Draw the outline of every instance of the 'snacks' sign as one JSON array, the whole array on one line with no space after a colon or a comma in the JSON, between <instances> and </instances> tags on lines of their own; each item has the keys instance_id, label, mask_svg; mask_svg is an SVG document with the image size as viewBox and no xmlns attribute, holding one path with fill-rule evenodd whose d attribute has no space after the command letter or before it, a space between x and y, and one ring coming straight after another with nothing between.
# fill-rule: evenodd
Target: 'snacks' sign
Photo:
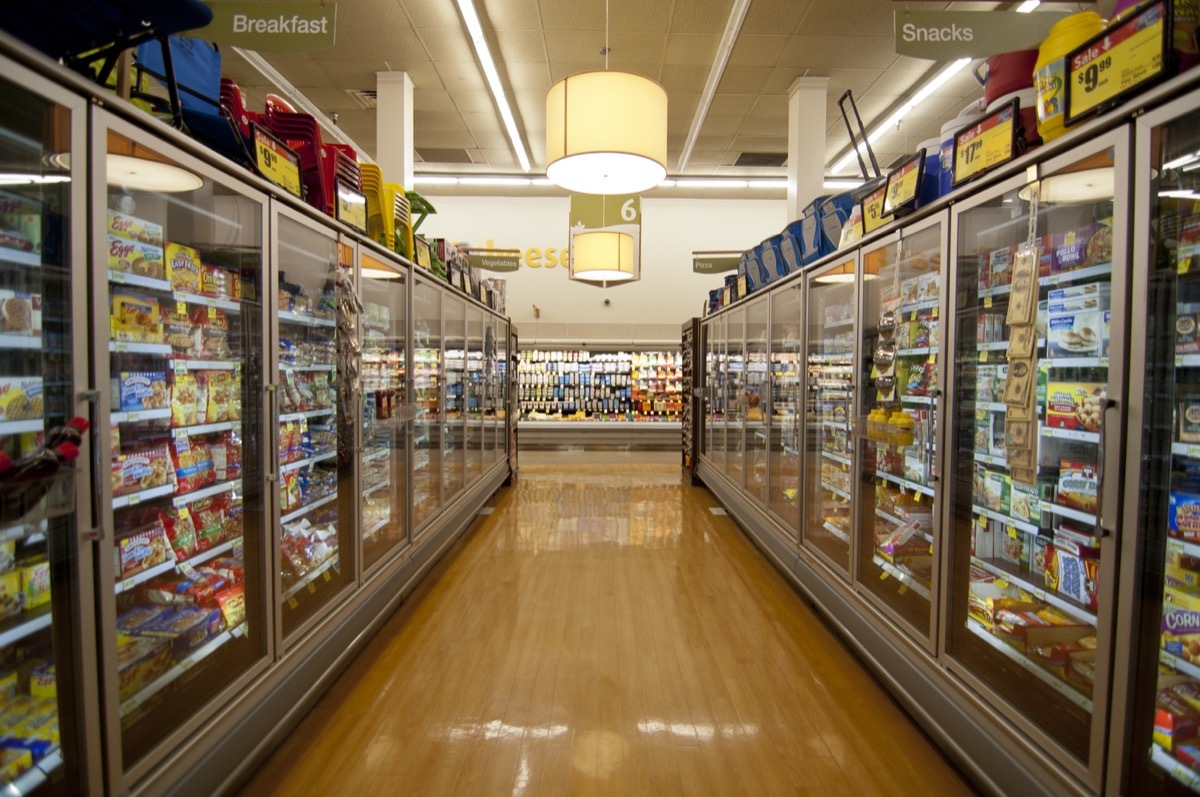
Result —
<instances>
[{"instance_id":1,"label":"'snacks' sign","mask_svg":"<svg viewBox=\"0 0 1200 797\"><path fill-rule=\"evenodd\" d=\"M197 36L213 41L259 51L304 51L332 47L335 42L336 3L327 3L207 2L213 13L213 21L206 27L195 32Z\"/></svg>"},{"instance_id":2,"label":"'snacks' sign","mask_svg":"<svg viewBox=\"0 0 1200 797\"><path fill-rule=\"evenodd\" d=\"M922 11L896 10L895 15L895 53L918 58L940 60L981 57L1036 47L1048 34L1050 27L1063 17L1056 13L1019 14L1006 12L976 11Z\"/></svg>"}]
</instances>

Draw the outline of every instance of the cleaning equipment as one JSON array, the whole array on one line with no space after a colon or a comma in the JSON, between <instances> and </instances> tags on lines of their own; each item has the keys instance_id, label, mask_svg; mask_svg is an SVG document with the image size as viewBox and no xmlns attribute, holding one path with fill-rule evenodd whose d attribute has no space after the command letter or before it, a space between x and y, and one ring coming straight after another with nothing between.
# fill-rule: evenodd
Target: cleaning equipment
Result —
<instances>
[{"instance_id":1,"label":"cleaning equipment","mask_svg":"<svg viewBox=\"0 0 1200 797\"><path fill-rule=\"evenodd\" d=\"M986 104L982 98L962 109L957 117L943 124L940 133L939 158L940 163L939 180L939 196L943 196L951 192L953 185L953 156L955 133L973 124L983 117Z\"/></svg>"},{"instance_id":2,"label":"cleaning equipment","mask_svg":"<svg viewBox=\"0 0 1200 797\"><path fill-rule=\"evenodd\" d=\"M1097 13L1088 11L1071 15L1055 23L1040 47L1034 73L1034 85L1037 95L1037 129L1042 140L1048 142L1062 135L1065 131L1064 121L1065 99L1064 83L1066 70L1065 57L1078 46L1104 31L1105 22Z\"/></svg>"},{"instance_id":3,"label":"cleaning equipment","mask_svg":"<svg viewBox=\"0 0 1200 797\"><path fill-rule=\"evenodd\" d=\"M984 100L989 106L1003 95L1033 87L1033 74L1039 55L1038 49L1029 49L991 56L979 63L973 71L975 78L984 89Z\"/></svg>"}]
</instances>

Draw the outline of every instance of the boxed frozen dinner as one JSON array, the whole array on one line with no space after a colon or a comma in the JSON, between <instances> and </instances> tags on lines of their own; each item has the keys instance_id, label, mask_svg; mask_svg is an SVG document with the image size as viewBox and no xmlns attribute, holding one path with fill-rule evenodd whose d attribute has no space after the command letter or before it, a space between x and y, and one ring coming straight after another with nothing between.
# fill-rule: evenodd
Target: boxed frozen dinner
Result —
<instances>
[{"instance_id":1,"label":"boxed frozen dinner","mask_svg":"<svg viewBox=\"0 0 1200 797\"><path fill-rule=\"evenodd\" d=\"M1055 500L1057 504L1090 513L1096 511L1099 478L1096 467L1092 463L1063 459L1060 463L1059 477Z\"/></svg>"},{"instance_id":2,"label":"boxed frozen dinner","mask_svg":"<svg viewBox=\"0 0 1200 797\"><path fill-rule=\"evenodd\" d=\"M167 538L166 533L161 521L155 520L150 523L130 530L121 534L118 539L115 553L121 578L123 579L165 563L175 561L175 556Z\"/></svg>"},{"instance_id":3,"label":"boxed frozen dinner","mask_svg":"<svg viewBox=\"0 0 1200 797\"><path fill-rule=\"evenodd\" d=\"M1164 606L1161 628L1161 648L1169 653L1193 663L1200 664L1200 612L1191 611Z\"/></svg>"},{"instance_id":4,"label":"boxed frozen dinner","mask_svg":"<svg viewBox=\"0 0 1200 797\"><path fill-rule=\"evenodd\" d=\"M159 247L163 246L163 229L161 225L128 215L109 209L107 217L107 231L109 235L153 245Z\"/></svg>"},{"instance_id":5,"label":"boxed frozen dinner","mask_svg":"<svg viewBox=\"0 0 1200 797\"><path fill-rule=\"evenodd\" d=\"M1103 320L1100 312L1086 311L1082 312L1048 315L1047 342L1048 357L1098 357L1100 353Z\"/></svg>"},{"instance_id":6,"label":"boxed frozen dinner","mask_svg":"<svg viewBox=\"0 0 1200 797\"><path fill-rule=\"evenodd\" d=\"M119 677L118 698L123 701L129 699L147 685L165 673L172 666L171 648L168 640L153 637L137 636L119 633L116 638L117 658Z\"/></svg>"},{"instance_id":7,"label":"boxed frozen dinner","mask_svg":"<svg viewBox=\"0 0 1200 797\"><path fill-rule=\"evenodd\" d=\"M1169 525L1170 535L1176 537L1188 540L1200 540L1200 493L1187 492L1182 489L1171 489L1169 500Z\"/></svg>"},{"instance_id":8,"label":"boxed frozen dinner","mask_svg":"<svg viewBox=\"0 0 1200 797\"><path fill-rule=\"evenodd\" d=\"M39 419L43 417L43 380L39 377L2 377L0 381L0 422Z\"/></svg>"},{"instance_id":9,"label":"boxed frozen dinner","mask_svg":"<svg viewBox=\"0 0 1200 797\"><path fill-rule=\"evenodd\" d=\"M137 276L160 280L165 279L164 253L161 245L153 245L110 235L108 239L108 266L110 271L131 274Z\"/></svg>"},{"instance_id":10,"label":"boxed frozen dinner","mask_svg":"<svg viewBox=\"0 0 1200 797\"><path fill-rule=\"evenodd\" d=\"M1047 387L1046 404L1046 427L1055 428L1098 432L1102 426L1106 386L1102 383L1064 382L1049 382Z\"/></svg>"},{"instance_id":11,"label":"boxed frozen dinner","mask_svg":"<svg viewBox=\"0 0 1200 797\"><path fill-rule=\"evenodd\" d=\"M1169 752L1174 750L1176 746L1195 738L1200 728L1200 713L1170 689L1159 690L1156 696L1156 709L1153 733L1153 738L1156 743Z\"/></svg>"},{"instance_id":12,"label":"boxed frozen dinner","mask_svg":"<svg viewBox=\"0 0 1200 797\"><path fill-rule=\"evenodd\" d=\"M50 591L50 568L49 561L43 557L23 563L18 570L21 586L21 596L24 609L28 610L42 606L49 602L51 596Z\"/></svg>"},{"instance_id":13,"label":"boxed frozen dinner","mask_svg":"<svg viewBox=\"0 0 1200 797\"><path fill-rule=\"evenodd\" d=\"M202 287L202 266L199 253L195 249L176 243L168 243L165 253L167 272L167 278L174 290L192 294L200 294Z\"/></svg>"},{"instance_id":14,"label":"boxed frozen dinner","mask_svg":"<svg viewBox=\"0 0 1200 797\"><path fill-rule=\"evenodd\" d=\"M1098 608L1099 560L1078 557L1055 544L1046 567L1048 586L1094 611Z\"/></svg>"},{"instance_id":15,"label":"boxed frozen dinner","mask_svg":"<svg viewBox=\"0 0 1200 797\"><path fill-rule=\"evenodd\" d=\"M166 374L162 372L121 372L119 376L119 400L121 412L135 412L153 409L165 409L167 405L167 393Z\"/></svg>"},{"instance_id":16,"label":"boxed frozen dinner","mask_svg":"<svg viewBox=\"0 0 1200 797\"><path fill-rule=\"evenodd\" d=\"M144 626L138 631L138 635L162 638L170 641L173 656L178 660L182 659L222 631L222 614L219 608L205 608L197 606L179 606L172 612L151 623Z\"/></svg>"},{"instance_id":17,"label":"boxed frozen dinner","mask_svg":"<svg viewBox=\"0 0 1200 797\"><path fill-rule=\"evenodd\" d=\"M5 333L38 336L42 335L42 302L41 295L4 289L0 289L0 325Z\"/></svg>"},{"instance_id":18,"label":"boxed frozen dinner","mask_svg":"<svg viewBox=\"0 0 1200 797\"><path fill-rule=\"evenodd\" d=\"M110 297L110 331L112 340L116 341L163 344L163 329L159 303L155 297L117 288Z\"/></svg>"}]
</instances>

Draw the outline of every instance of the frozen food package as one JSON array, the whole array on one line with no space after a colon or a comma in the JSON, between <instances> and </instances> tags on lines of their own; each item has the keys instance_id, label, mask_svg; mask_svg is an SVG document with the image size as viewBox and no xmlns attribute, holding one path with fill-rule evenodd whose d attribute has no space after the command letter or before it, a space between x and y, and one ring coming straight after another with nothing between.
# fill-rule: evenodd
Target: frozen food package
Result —
<instances>
[{"instance_id":1,"label":"frozen food package","mask_svg":"<svg viewBox=\"0 0 1200 797\"><path fill-rule=\"evenodd\" d=\"M154 343L163 344L163 329L159 303L155 297L122 289L115 289L110 298L110 332L112 340L122 342Z\"/></svg>"},{"instance_id":2,"label":"frozen food package","mask_svg":"<svg viewBox=\"0 0 1200 797\"><path fill-rule=\"evenodd\" d=\"M174 562L175 558L161 521L156 520L151 523L128 530L119 534L115 551L120 577L124 579L167 562Z\"/></svg>"},{"instance_id":3,"label":"frozen food package","mask_svg":"<svg viewBox=\"0 0 1200 797\"><path fill-rule=\"evenodd\" d=\"M213 307L200 307L192 315L193 322L199 327L201 355L205 359L227 359L233 356L228 342L229 332L229 319L223 310Z\"/></svg>"},{"instance_id":4,"label":"frozen food package","mask_svg":"<svg viewBox=\"0 0 1200 797\"><path fill-rule=\"evenodd\" d=\"M36 294L5 289L0 289L0 327L5 333L12 334L38 336L42 335L42 299L40 294Z\"/></svg>"},{"instance_id":5,"label":"frozen food package","mask_svg":"<svg viewBox=\"0 0 1200 797\"><path fill-rule=\"evenodd\" d=\"M190 426L206 422L207 400L202 400L202 390L194 374L182 369L172 372L171 397L172 425L178 427Z\"/></svg>"},{"instance_id":6,"label":"frozen food package","mask_svg":"<svg viewBox=\"0 0 1200 797\"><path fill-rule=\"evenodd\" d=\"M43 398L43 380L38 377L2 377L0 381L0 422L41 419L44 413Z\"/></svg>"},{"instance_id":7,"label":"frozen food package","mask_svg":"<svg viewBox=\"0 0 1200 797\"><path fill-rule=\"evenodd\" d=\"M163 246L163 229L162 225L109 209L107 213L107 232L111 236L127 239L159 247Z\"/></svg>"},{"instance_id":8,"label":"frozen food package","mask_svg":"<svg viewBox=\"0 0 1200 797\"><path fill-rule=\"evenodd\" d=\"M168 405L167 396L166 373L158 370L153 372L120 372L119 377L119 405L122 412L136 412L155 409L165 409Z\"/></svg>"},{"instance_id":9,"label":"frozen food package","mask_svg":"<svg viewBox=\"0 0 1200 797\"><path fill-rule=\"evenodd\" d=\"M125 238L109 235L108 240L108 267L111 272L127 273L135 276L158 280L165 280L164 251L161 246L135 241Z\"/></svg>"},{"instance_id":10,"label":"frozen food package","mask_svg":"<svg viewBox=\"0 0 1200 797\"><path fill-rule=\"evenodd\" d=\"M169 452L165 444L145 450L121 455L114 463L114 478L113 489L114 495L127 495L149 489L175 484L175 476Z\"/></svg>"},{"instance_id":11,"label":"frozen food package","mask_svg":"<svg viewBox=\"0 0 1200 797\"><path fill-rule=\"evenodd\" d=\"M202 271L200 255L195 249L176 243L168 243L165 252L167 271L167 277L173 289L184 293L197 294L201 293Z\"/></svg>"},{"instance_id":12,"label":"frozen food package","mask_svg":"<svg viewBox=\"0 0 1200 797\"><path fill-rule=\"evenodd\" d=\"M162 319L165 342L172 347L172 355L177 358L188 359L195 359L201 356L200 328L194 323L188 314L186 304L182 302L168 303L162 306Z\"/></svg>"}]
</instances>

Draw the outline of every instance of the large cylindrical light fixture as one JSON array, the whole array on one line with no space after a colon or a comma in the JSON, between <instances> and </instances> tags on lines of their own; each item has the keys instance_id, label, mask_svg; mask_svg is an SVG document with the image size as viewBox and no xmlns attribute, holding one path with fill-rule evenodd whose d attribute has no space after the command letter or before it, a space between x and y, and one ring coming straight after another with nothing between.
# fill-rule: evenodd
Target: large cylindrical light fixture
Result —
<instances>
[{"instance_id":1,"label":"large cylindrical light fixture","mask_svg":"<svg viewBox=\"0 0 1200 797\"><path fill-rule=\"evenodd\" d=\"M594 194L637 194L655 186L666 177L667 133L667 94L660 84L641 76L620 71L597 71L578 74L560 80L549 88L546 104L546 145L547 177L556 184L572 192Z\"/></svg>"},{"instance_id":2,"label":"large cylindrical light fixture","mask_svg":"<svg viewBox=\"0 0 1200 797\"><path fill-rule=\"evenodd\" d=\"M577 232L572 238L572 249L569 273L571 279L593 282L616 282L632 280L636 277L634 261L634 240L631 234L611 231Z\"/></svg>"}]
</instances>

